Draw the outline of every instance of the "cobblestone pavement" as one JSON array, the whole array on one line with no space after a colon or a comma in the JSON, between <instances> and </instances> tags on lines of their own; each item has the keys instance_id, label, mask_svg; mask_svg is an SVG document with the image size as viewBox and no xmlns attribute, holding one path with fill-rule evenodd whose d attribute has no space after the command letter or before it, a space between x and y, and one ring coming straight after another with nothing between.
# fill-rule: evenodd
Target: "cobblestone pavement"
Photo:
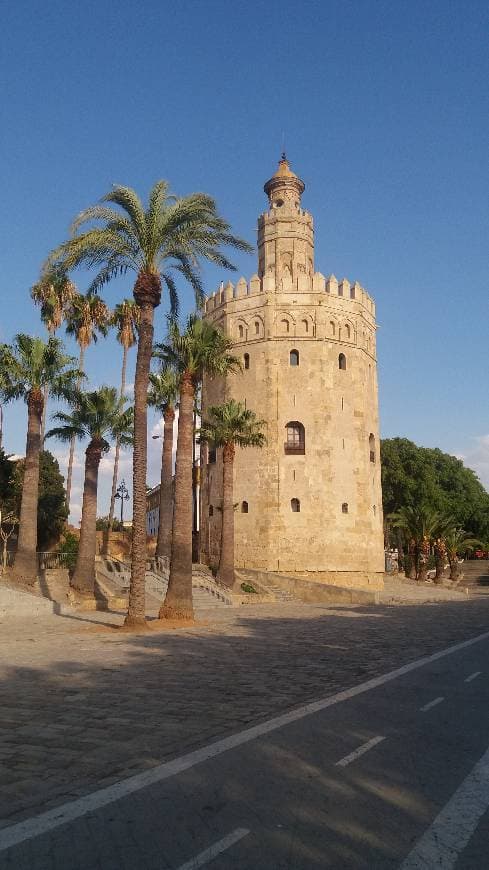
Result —
<instances>
[{"instance_id":1,"label":"cobblestone pavement","mask_svg":"<svg viewBox=\"0 0 489 870\"><path fill-rule=\"evenodd\" d=\"M488 630L489 601L483 600L415 606L327 607L320 605L280 604L209 610L198 625L188 629L132 635L111 630L102 623L120 624L121 617L103 613L0 622L1 701L0 708L0 826L4 826L118 780L274 714L353 685L450 644Z\"/></svg>"}]
</instances>

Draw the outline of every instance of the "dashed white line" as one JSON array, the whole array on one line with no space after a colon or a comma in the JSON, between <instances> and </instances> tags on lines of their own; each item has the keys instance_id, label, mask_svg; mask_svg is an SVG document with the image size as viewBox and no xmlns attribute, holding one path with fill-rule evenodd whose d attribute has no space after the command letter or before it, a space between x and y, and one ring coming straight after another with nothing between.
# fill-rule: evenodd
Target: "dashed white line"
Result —
<instances>
[{"instance_id":1,"label":"dashed white line","mask_svg":"<svg viewBox=\"0 0 489 870\"><path fill-rule=\"evenodd\" d=\"M249 829L239 828L234 831L199 854L178 868L178 870L195 870L203 866L228 849L237 842L250 833Z\"/></svg>"},{"instance_id":2,"label":"dashed white line","mask_svg":"<svg viewBox=\"0 0 489 870\"><path fill-rule=\"evenodd\" d=\"M465 678L464 682L469 683L478 677L482 672L481 671L477 671L473 673L466 678Z\"/></svg>"},{"instance_id":3,"label":"dashed white line","mask_svg":"<svg viewBox=\"0 0 489 870\"><path fill-rule=\"evenodd\" d=\"M436 698L420 708L420 711L424 712L430 709L444 701L444 697L441 696Z\"/></svg>"},{"instance_id":4,"label":"dashed white line","mask_svg":"<svg viewBox=\"0 0 489 870\"><path fill-rule=\"evenodd\" d=\"M385 740L385 736L376 736L368 741L346 756L334 764L336 766L345 767L357 759L376 745Z\"/></svg>"},{"instance_id":5,"label":"dashed white line","mask_svg":"<svg viewBox=\"0 0 489 870\"><path fill-rule=\"evenodd\" d=\"M466 847L480 820L489 807L489 748L449 800L401 865L399 870L420 870L420 868L443 868L443 870L452 870L456 865L459 856Z\"/></svg>"}]
</instances>

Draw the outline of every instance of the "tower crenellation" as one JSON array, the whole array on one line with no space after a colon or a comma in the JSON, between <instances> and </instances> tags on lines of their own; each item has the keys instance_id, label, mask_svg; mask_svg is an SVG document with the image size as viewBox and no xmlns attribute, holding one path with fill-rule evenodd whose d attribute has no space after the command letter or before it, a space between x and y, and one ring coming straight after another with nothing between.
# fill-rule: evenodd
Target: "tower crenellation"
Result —
<instances>
[{"instance_id":1,"label":"tower crenellation","mask_svg":"<svg viewBox=\"0 0 489 870\"><path fill-rule=\"evenodd\" d=\"M237 451L235 465L235 564L249 570L295 574L320 582L379 588L382 584L383 548L374 300L359 282L323 274L314 267L314 225L312 216L301 206L305 186L282 154L277 171L264 185L269 207L258 219L258 271L248 281L242 277L221 287L205 301L205 316L232 338L236 354L242 358L243 372L225 379L204 379L202 400L204 416L207 407L231 397L243 402L266 422L267 446L262 450ZM220 539L220 505L222 501L222 465L218 450L215 464L209 461L203 469L201 504L201 544L204 561L217 562Z\"/></svg>"}]
</instances>

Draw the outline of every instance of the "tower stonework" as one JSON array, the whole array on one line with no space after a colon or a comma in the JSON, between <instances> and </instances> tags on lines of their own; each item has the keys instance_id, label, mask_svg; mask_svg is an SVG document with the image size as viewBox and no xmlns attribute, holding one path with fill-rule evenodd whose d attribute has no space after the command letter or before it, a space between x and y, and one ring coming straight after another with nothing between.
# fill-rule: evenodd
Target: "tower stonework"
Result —
<instances>
[{"instance_id":1,"label":"tower stonework","mask_svg":"<svg viewBox=\"0 0 489 870\"><path fill-rule=\"evenodd\" d=\"M236 450L234 487L235 517L235 566L239 568L297 576L317 582L360 588L381 588L384 567L374 301L359 284L314 272L314 233L312 216L301 207L304 184L291 170L284 154L275 175L264 185L270 208L258 220L258 272L248 282L243 278L218 290L206 301L205 316L234 340L234 352L242 361L243 371L224 380L204 378L202 401L204 418L208 407L234 397L265 421L266 447ZM212 564L218 562L221 528L222 486L222 458L206 448L202 450L201 511L201 559Z\"/></svg>"}]
</instances>

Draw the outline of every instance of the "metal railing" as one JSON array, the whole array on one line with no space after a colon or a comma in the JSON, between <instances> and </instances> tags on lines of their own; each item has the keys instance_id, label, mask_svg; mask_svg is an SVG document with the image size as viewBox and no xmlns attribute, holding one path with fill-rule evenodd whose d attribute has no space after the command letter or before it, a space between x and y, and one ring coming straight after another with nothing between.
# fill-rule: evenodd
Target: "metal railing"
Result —
<instances>
[{"instance_id":1,"label":"metal railing","mask_svg":"<svg viewBox=\"0 0 489 870\"><path fill-rule=\"evenodd\" d=\"M70 565L70 561L73 557L73 554L69 553L51 552L38 552L38 564L40 570L63 568L68 568Z\"/></svg>"}]
</instances>

